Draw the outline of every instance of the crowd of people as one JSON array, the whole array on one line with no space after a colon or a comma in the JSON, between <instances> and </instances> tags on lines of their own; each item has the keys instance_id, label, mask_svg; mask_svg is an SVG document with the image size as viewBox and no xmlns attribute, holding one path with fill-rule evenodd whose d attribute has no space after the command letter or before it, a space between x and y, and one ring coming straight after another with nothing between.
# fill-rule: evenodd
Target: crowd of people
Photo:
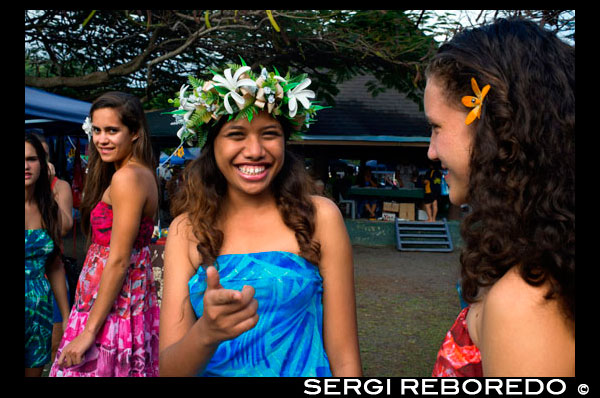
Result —
<instances>
[{"instance_id":1,"label":"crowd of people","mask_svg":"<svg viewBox=\"0 0 600 398\"><path fill-rule=\"evenodd\" d=\"M90 138L88 167L80 211L82 226L90 242L72 304L69 300L62 257L62 238L73 223L68 203L55 179L40 138L25 136L25 376L40 376L44 366L51 362L50 376L253 376L354 377L363 376L358 341L352 248L341 213L333 200L314 194L314 185L301 160L290 151L286 143L318 109L307 99L316 97L306 76L286 78L266 70L254 74L243 64L215 72L212 80L194 87L190 95L183 86L175 103L182 111L174 116L183 125L178 135L183 140L196 139L203 148L200 156L185 167L169 200L172 218L165 248L162 303L159 309L149 247L161 197L148 128L140 100L129 94L111 91L93 101L85 127ZM426 70L425 113L433 131L427 157L441 164L451 204L469 204L471 211L462 223L461 288L466 305L445 337L432 368L432 376L575 376L575 313L574 140L575 106L574 49L534 23L522 20L501 20L461 32L439 49ZM425 185L427 213L435 220L441 171L432 168ZM62 336L52 359L53 302L60 313ZM248 101L259 110L248 117ZM366 171L363 185L373 184ZM373 204L364 205L371 217Z\"/></svg>"}]
</instances>

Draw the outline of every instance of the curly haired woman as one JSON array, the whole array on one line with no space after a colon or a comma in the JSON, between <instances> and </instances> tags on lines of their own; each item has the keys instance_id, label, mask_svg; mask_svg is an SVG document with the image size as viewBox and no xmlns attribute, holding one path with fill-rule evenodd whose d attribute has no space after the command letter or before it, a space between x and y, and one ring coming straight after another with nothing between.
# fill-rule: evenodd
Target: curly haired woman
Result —
<instances>
[{"instance_id":1,"label":"curly haired woman","mask_svg":"<svg viewBox=\"0 0 600 398\"><path fill-rule=\"evenodd\" d=\"M575 50L532 22L520 20L499 20L493 24L459 33L448 43L441 47L428 68L425 95L425 111L433 129L428 157L440 161L448 172L447 179L451 203L459 205L467 202L472 210L461 226L464 247L461 257L461 275L464 298L470 305L463 310L445 338L433 370L433 376L575 376L575 366Z\"/></svg>"},{"instance_id":2,"label":"curly haired woman","mask_svg":"<svg viewBox=\"0 0 600 398\"><path fill-rule=\"evenodd\" d=\"M231 117L217 113L219 121L209 127L202 155L185 168L182 187L173 201L172 211L175 218L170 227L165 250L164 281L160 328L160 376L300 376L361 375L356 319L351 245L340 212L333 202L323 197L311 195L311 186L302 161L286 148L286 141L294 130L291 120L280 113L276 116L277 109L292 117L309 103L300 97L298 108L283 108L287 104L270 97L266 106L249 117L232 117L236 111L226 97L217 99L217 112L228 112ZM277 75L264 75L273 86L265 90L264 80L248 78L235 82L247 68L238 68L233 78L231 68L224 72L232 91L243 84L248 91L234 97L241 108L253 112L263 92L300 96L309 79L297 85ZM219 86L220 76L215 76L214 81L204 84L201 98L211 98L207 91ZM239 101L245 94L250 99Z\"/></svg>"}]
</instances>

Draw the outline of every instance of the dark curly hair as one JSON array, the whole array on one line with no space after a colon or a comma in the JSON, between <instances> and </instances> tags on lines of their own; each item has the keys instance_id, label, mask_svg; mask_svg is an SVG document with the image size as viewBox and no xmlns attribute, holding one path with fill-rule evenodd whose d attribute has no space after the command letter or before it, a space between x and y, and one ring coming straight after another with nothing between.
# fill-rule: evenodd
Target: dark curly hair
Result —
<instances>
[{"instance_id":1,"label":"dark curly hair","mask_svg":"<svg viewBox=\"0 0 600 398\"><path fill-rule=\"evenodd\" d=\"M214 139L226 121L225 116L211 128L206 143L200 156L194 160L184 169L182 183L171 203L171 213L174 218L183 213L188 213L194 235L199 241L197 248L205 265L213 264L219 253L223 240L223 232L216 227L221 207L222 199L227 191L227 181L217 166L214 153ZM300 254L312 263L318 266L320 259L320 245L313 237L315 230L315 209L310 196L314 191L310 178L301 159L288 149L286 144L284 164L271 186L280 213L285 224L295 232L295 236L300 248ZM295 127L285 118L278 119L282 126L286 141Z\"/></svg>"},{"instance_id":2,"label":"dark curly hair","mask_svg":"<svg viewBox=\"0 0 600 398\"><path fill-rule=\"evenodd\" d=\"M481 87L490 83L491 89L485 98L480 119L475 122L475 133L470 161L470 175L467 199L472 211L462 222L461 232L465 245L461 254L461 274L464 299L469 303L477 302L480 289L492 285L512 267L518 266L521 277L533 287L549 283L546 299L557 298L566 317L575 322L575 49L532 22L518 19L501 19L490 25L463 31L441 47L428 67L426 74L442 84L449 103L465 110L460 97L472 94L470 80L473 76Z\"/></svg>"}]
</instances>

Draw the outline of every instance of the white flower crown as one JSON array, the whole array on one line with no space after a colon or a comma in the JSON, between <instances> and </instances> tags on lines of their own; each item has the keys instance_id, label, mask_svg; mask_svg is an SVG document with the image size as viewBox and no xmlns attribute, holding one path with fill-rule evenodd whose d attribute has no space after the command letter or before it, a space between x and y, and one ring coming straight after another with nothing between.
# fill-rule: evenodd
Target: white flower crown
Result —
<instances>
[{"instance_id":1,"label":"white flower crown","mask_svg":"<svg viewBox=\"0 0 600 398\"><path fill-rule=\"evenodd\" d=\"M308 98L315 98L315 92L306 88L312 83L305 73L291 78L289 72L283 78L275 67L272 73L263 68L257 77L240 57L242 65L228 64L221 74L211 69L213 80L203 81L192 76L188 77L190 85L182 85L176 98L169 100L178 110L162 113L171 115L176 119L171 125L182 125L176 135L183 141L189 142L197 138L197 146L201 147L205 144L211 120L215 124L223 115L228 115L228 121L245 116L250 121L260 111L265 109L274 117L285 117L300 129L312 123L316 112L327 107L314 104ZM291 138L297 138L298 130ZM191 85L192 89L189 95L188 90Z\"/></svg>"}]
</instances>

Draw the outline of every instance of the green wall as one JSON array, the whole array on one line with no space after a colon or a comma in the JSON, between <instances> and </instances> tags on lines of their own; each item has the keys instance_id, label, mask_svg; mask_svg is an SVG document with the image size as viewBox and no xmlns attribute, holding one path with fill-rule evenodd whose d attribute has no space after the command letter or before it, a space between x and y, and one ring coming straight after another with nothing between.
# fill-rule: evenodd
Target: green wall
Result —
<instances>
[{"instance_id":1,"label":"green wall","mask_svg":"<svg viewBox=\"0 0 600 398\"><path fill-rule=\"evenodd\" d=\"M394 230L395 222L371 221L364 219L345 219L346 227L352 244L368 246L396 246L395 232ZM460 235L460 221L456 220L449 220L448 224L454 248L459 247L462 242Z\"/></svg>"}]
</instances>

